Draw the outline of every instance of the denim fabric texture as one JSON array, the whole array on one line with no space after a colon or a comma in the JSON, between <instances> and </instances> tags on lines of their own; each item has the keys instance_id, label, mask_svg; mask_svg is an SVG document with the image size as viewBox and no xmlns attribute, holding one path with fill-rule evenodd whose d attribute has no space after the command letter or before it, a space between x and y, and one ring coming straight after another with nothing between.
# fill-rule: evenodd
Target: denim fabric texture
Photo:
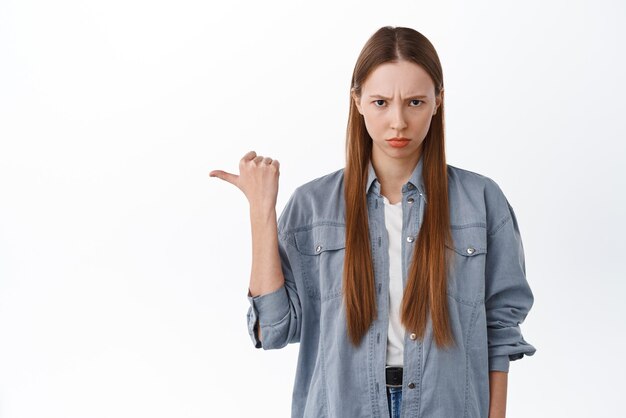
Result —
<instances>
[{"instance_id":1,"label":"denim fabric texture","mask_svg":"<svg viewBox=\"0 0 626 418\"><path fill-rule=\"evenodd\" d=\"M292 418L348 418L365 417L382 418L390 416L385 377L387 333L389 318L389 274L388 239L385 228L383 198L380 193L380 185L370 161L368 179L365 190L368 209L370 237L375 276L378 317L371 325L360 346L354 348L348 339L342 287L342 275L345 252L345 213L343 168L310 181L296 188L278 218L279 250L285 281L284 286L270 293L252 297L248 290L249 309L247 315L248 332L255 348L280 349L290 343L300 343L292 400ZM488 418L489 398L489 370L509 371L510 362L535 354L536 349L523 338L520 327L532 306L534 298L526 278L524 251L515 213L501 189L491 178L447 164L450 213L453 244L445 249L454 257L453 268L448 273L448 304L452 331L457 344L450 349L438 349L434 341L430 319L423 340L410 338L410 330L405 334L401 418ZM421 158L407 183L402 186L403 230L402 255L403 284L406 288L408 270L428 199L424 190ZM255 330L258 319L262 341L258 340Z\"/></svg>"},{"instance_id":2,"label":"denim fabric texture","mask_svg":"<svg viewBox=\"0 0 626 418\"><path fill-rule=\"evenodd\" d=\"M388 387L387 390L389 414L389 418L401 418L402 392L402 387Z\"/></svg>"}]
</instances>

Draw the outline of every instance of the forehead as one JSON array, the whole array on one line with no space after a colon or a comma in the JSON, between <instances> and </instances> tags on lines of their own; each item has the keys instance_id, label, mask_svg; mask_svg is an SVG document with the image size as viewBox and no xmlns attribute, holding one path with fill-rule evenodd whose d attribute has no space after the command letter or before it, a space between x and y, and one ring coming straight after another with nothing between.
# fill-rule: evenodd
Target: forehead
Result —
<instances>
[{"instance_id":1,"label":"forehead","mask_svg":"<svg viewBox=\"0 0 626 418\"><path fill-rule=\"evenodd\" d=\"M428 73L420 66L413 62L402 60L397 62L387 62L379 65L370 73L363 84L362 90L368 94L382 94L393 95L393 92L400 92L406 94L434 94L434 84Z\"/></svg>"}]
</instances>

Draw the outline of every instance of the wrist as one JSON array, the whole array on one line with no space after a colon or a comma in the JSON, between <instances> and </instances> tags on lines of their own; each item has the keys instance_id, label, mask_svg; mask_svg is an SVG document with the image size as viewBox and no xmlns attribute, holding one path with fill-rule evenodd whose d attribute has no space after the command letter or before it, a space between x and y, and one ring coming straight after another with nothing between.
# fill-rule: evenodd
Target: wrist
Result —
<instances>
[{"instance_id":1,"label":"wrist","mask_svg":"<svg viewBox=\"0 0 626 418\"><path fill-rule=\"evenodd\" d=\"M271 222L272 220L276 221L276 211L275 207L270 206L266 205L250 205L250 217L253 222L257 221L262 222Z\"/></svg>"}]
</instances>

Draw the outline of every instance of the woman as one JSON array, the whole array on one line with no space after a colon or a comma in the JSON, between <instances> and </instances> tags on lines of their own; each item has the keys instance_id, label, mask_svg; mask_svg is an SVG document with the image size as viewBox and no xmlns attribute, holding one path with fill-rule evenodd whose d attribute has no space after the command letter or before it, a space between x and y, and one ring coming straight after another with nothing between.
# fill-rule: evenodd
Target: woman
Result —
<instances>
[{"instance_id":1,"label":"woman","mask_svg":"<svg viewBox=\"0 0 626 418\"><path fill-rule=\"evenodd\" d=\"M276 222L275 208L279 173L279 161L249 151L239 163L239 176L218 170L210 174L232 183L245 193L251 208L253 259L249 292L248 329L255 348L276 349L297 342L301 343L292 402L292 417L491 417L504 417L509 362L535 353L535 348L523 339L519 326L533 305L533 295L525 277L523 247L514 211L498 185L488 177L446 164L445 155L442 68L434 47L421 33L407 27L383 27L371 36L358 57L352 79L345 167L297 187Z\"/></svg>"}]
</instances>

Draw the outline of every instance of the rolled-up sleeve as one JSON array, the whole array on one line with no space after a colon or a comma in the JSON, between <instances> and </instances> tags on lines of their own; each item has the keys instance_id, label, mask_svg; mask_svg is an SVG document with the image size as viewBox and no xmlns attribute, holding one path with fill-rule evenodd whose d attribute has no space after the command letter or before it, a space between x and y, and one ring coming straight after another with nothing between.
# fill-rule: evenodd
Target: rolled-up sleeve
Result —
<instances>
[{"instance_id":1,"label":"rolled-up sleeve","mask_svg":"<svg viewBox=\"0 0 626 418\"><path fill-rule=\"evenodd\" d=\"M263 348L268 349L275 345L275 341L281 339L281 332L284 332L284 326L289 324L290 316L289 302L285 286L281 286L280 288L273 292L266 294L252 297L248 288L248 298L250 305L247 315L248 323L248 330L255 348ZM257 329L260 325L264 346L257 336ZM263 319L264 323L256 322L261 316Z\"/></svg>"},{"instance_id":2,"label":"rolled-up sleeve","mask_svg":"<svg viewBox=\"0 0 626 418\"><path fill-rule=\"evenodd\" d=\"M522 241L515 214L509 202L504 198L509 211L488 235L488 247L486 264L485 305L487 321L489 368L490 372L494 370L508 372L510 361L521 359L525 355L533 355L536 351L535 347L524 340L520 327L530 310L534 302L534 297L526 277L524 251Z\"/></svg>"}]
</instances>

